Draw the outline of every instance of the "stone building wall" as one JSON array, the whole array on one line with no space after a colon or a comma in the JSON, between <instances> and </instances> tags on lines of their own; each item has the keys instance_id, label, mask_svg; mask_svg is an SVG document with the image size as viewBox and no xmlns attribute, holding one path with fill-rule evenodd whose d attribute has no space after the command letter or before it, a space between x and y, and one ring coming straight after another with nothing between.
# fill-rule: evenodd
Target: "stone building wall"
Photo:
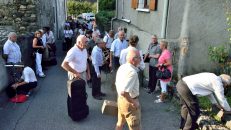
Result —
<instances>
[{"instance_id":1,"label":"stone building wall","mask_svg":"<svg viewBox=\"0 0 231 130\"><path fill-rule=\"evenodd\" d=\"M17 33L24 34L27 32L31 32L36 30L38 28L37 24L36 3L37 5L36 0L15 0L15 1L7 3L8 4L1 4L0 7L0 25L3 26L12 26L13 28Z\"/></svg>"},{"instance_id":2,"label":"stone building wall","mask_svg":"<svg viewBox=\"0 0 231 130\"><path fill-rule=\"evenodd\" d=\"M34 61L31 57L32 49L32 43L33 35L32 33L39 29L40 29L44 26L50 26L56 38L62 38L63 26L65 21L66 15L66 0L0 0L0 71L0 91L4 90L7 84L6 73L4 65L4 61L2 58L2 48L4 44L7 39L7 35L12 31L17 33L18 37L17 43L19 44L22 54L22 61L28 65L33 66Z\"/></svg>"}]
</instances>

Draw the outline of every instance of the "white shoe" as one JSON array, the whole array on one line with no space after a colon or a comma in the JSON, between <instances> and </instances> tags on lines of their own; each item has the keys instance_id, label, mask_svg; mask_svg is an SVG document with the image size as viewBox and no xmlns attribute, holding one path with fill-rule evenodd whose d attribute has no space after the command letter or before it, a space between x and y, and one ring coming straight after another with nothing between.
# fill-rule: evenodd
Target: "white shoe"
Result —
<instances>
[{"instance_id":1,"label":"white shoe","mask_svg":"<svg viewBox=\"0 0 231 130\"><path fill-rule=\"evenodd\" d=\"M161 103L164 102L160 100L162 99L158 99L153 102L155 103Z\"/></svg>"},{"instance_id":2,"label":"white shoe","mask_svg":"<svg viewBox=\"0 0 231 130\"><path fill-rule=\"evenodd\" d=\"M160 98L161 96L162 95L157 95L156 98Z\"/></svg>"},{"instance_id":3,"label":"white shoe","mask_svg":"<svg viewBox=\"0 0 231 130\"><path fill-rule=\"evenodd\" d=\"M39 75L40 79L41 78L47 77L46 76L44 73L43 75Z\"/></svg>"}]
</instances>

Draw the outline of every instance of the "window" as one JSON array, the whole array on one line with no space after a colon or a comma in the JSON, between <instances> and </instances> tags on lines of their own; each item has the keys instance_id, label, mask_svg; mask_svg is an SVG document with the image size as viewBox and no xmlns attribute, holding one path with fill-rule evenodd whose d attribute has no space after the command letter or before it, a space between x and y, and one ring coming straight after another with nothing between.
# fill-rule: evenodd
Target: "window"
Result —
<instances>
[{"instance_id":1,"label":"window","mask_svg":"<svg viewBox=\"0 0 231 130\"><path fill-rule=\"evenodd\" d=\"M148 10L149 6L150 0L144 0L144 8L147 8Z\"/></svg>"},{"instance_id":2,"label":"window","mask_svg":"<svg viewBox=\"0 0 231 130\"><path fill-rule=\"evenodd\" d=\"M132 8L137 10L138 11L149 12L150 10L155 11L157 8L157 0L132 0L131 2L131 6Z\"/></svg>"}]
</instances>

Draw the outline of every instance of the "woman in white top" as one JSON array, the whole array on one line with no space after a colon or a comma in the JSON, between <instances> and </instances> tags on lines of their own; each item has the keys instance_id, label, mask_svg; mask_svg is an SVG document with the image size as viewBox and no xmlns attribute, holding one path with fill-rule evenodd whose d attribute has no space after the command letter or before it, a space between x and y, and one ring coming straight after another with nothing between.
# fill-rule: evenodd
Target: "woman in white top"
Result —
<instances>
[{"instance_id":1,"label":"woman in white top","mask_svg":"<svg viewBox=\"0 0 231 130\"><path fill-rule=\"evenodd\" d=\"M73 32L70 28L70 26L66 25L64 29L64 34L65 40L63 45L63 49L64 51L68 51L72 46L72 42Z\"/></svg>"},{"instance_id":2,"label":"woman in white top","mask_svg":"<svg viewBox=\"0 0 231 130\"><path fill-rule=\"evenodd\" d=\"M79 35L85 35L86 31L85 32L85 27L82 25L81 24L79 31L78 30Z\"/></svg>"},{"instance_id":3,"label":"woman in white top","mask_svg":"<svg viewBox=\"0 0 231 130\"><path fill-rule=\"evenodd\" d=\"M44 51L45 47L44 47L42 42L41 35L42 33L40 31L36 31L34 35L33 43L32 45L34 53L35 51L36 57L35 55L36 69L36 73L38 76L43 78L44 76L45 78L45 75L42 70L42 64L41 66L42 59L42 55Z\"/></svg>"}]
</instances>

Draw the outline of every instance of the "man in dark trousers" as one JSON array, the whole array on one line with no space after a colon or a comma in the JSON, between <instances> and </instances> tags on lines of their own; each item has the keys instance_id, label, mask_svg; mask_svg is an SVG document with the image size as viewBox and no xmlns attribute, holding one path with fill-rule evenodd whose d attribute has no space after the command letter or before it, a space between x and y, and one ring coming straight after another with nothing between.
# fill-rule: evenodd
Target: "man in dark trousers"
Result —
<instances>
[{"instance_id":1,"label":"man in dark trousers","mask_svg":"<svg viewBox=\"0 0 231 130\"><path fill-rule=\"evenodd\" d=\"M230 88L231 83L231 79L229 75L223 74L219 76L216 75L212 73L201 73L197 74L184 77L183 79L178 82L176 87L179 94L182 102L181 115L181 124L180 129L185 130L193 130L198 129L198 125L196 122L200 114L199 103L197 97L198 96L207 96L210 100L212 104L225 111L226 114L231 114L231 109L224 95L224 92L229 88Z\"/></svg>"},{"instance_id":2,"label":"man in dark trousers","mask_svg":"<svg viewBox=\"0 0 231 130\"><path fill-rule=\"evenodd\" d=\"M105 46L105 44L101 39L97 39L96 42L96 46L93 48L91 56L92 62L92 68L93 66L91 74L92 78L92 95L95 99L100 100L102 100L102 97L107 95L101 92L101 68L104 63L103 59L103 55L102 48L106 47Z\"/></svg>"},{"instance_id":3,"label":"man in dark trousers","mask_svg":"<svg viewBox=\"0 0 231 130\"><path fill-rule=\"evenodd\" d=\"M158 69L158 67L156 67L156 66L158 62L159 56L160 58L161 51L158 41L158 39L156 35L153 35L152 38L151 42L148 48L148 52L146 54L144 58L144 62L146 59L146 58L150 58L149 65L149 76L148 89L148 93L150 94L154 92L156 88L157 79L156 77L156 73Z\"/></svg>"}]
</instances>

